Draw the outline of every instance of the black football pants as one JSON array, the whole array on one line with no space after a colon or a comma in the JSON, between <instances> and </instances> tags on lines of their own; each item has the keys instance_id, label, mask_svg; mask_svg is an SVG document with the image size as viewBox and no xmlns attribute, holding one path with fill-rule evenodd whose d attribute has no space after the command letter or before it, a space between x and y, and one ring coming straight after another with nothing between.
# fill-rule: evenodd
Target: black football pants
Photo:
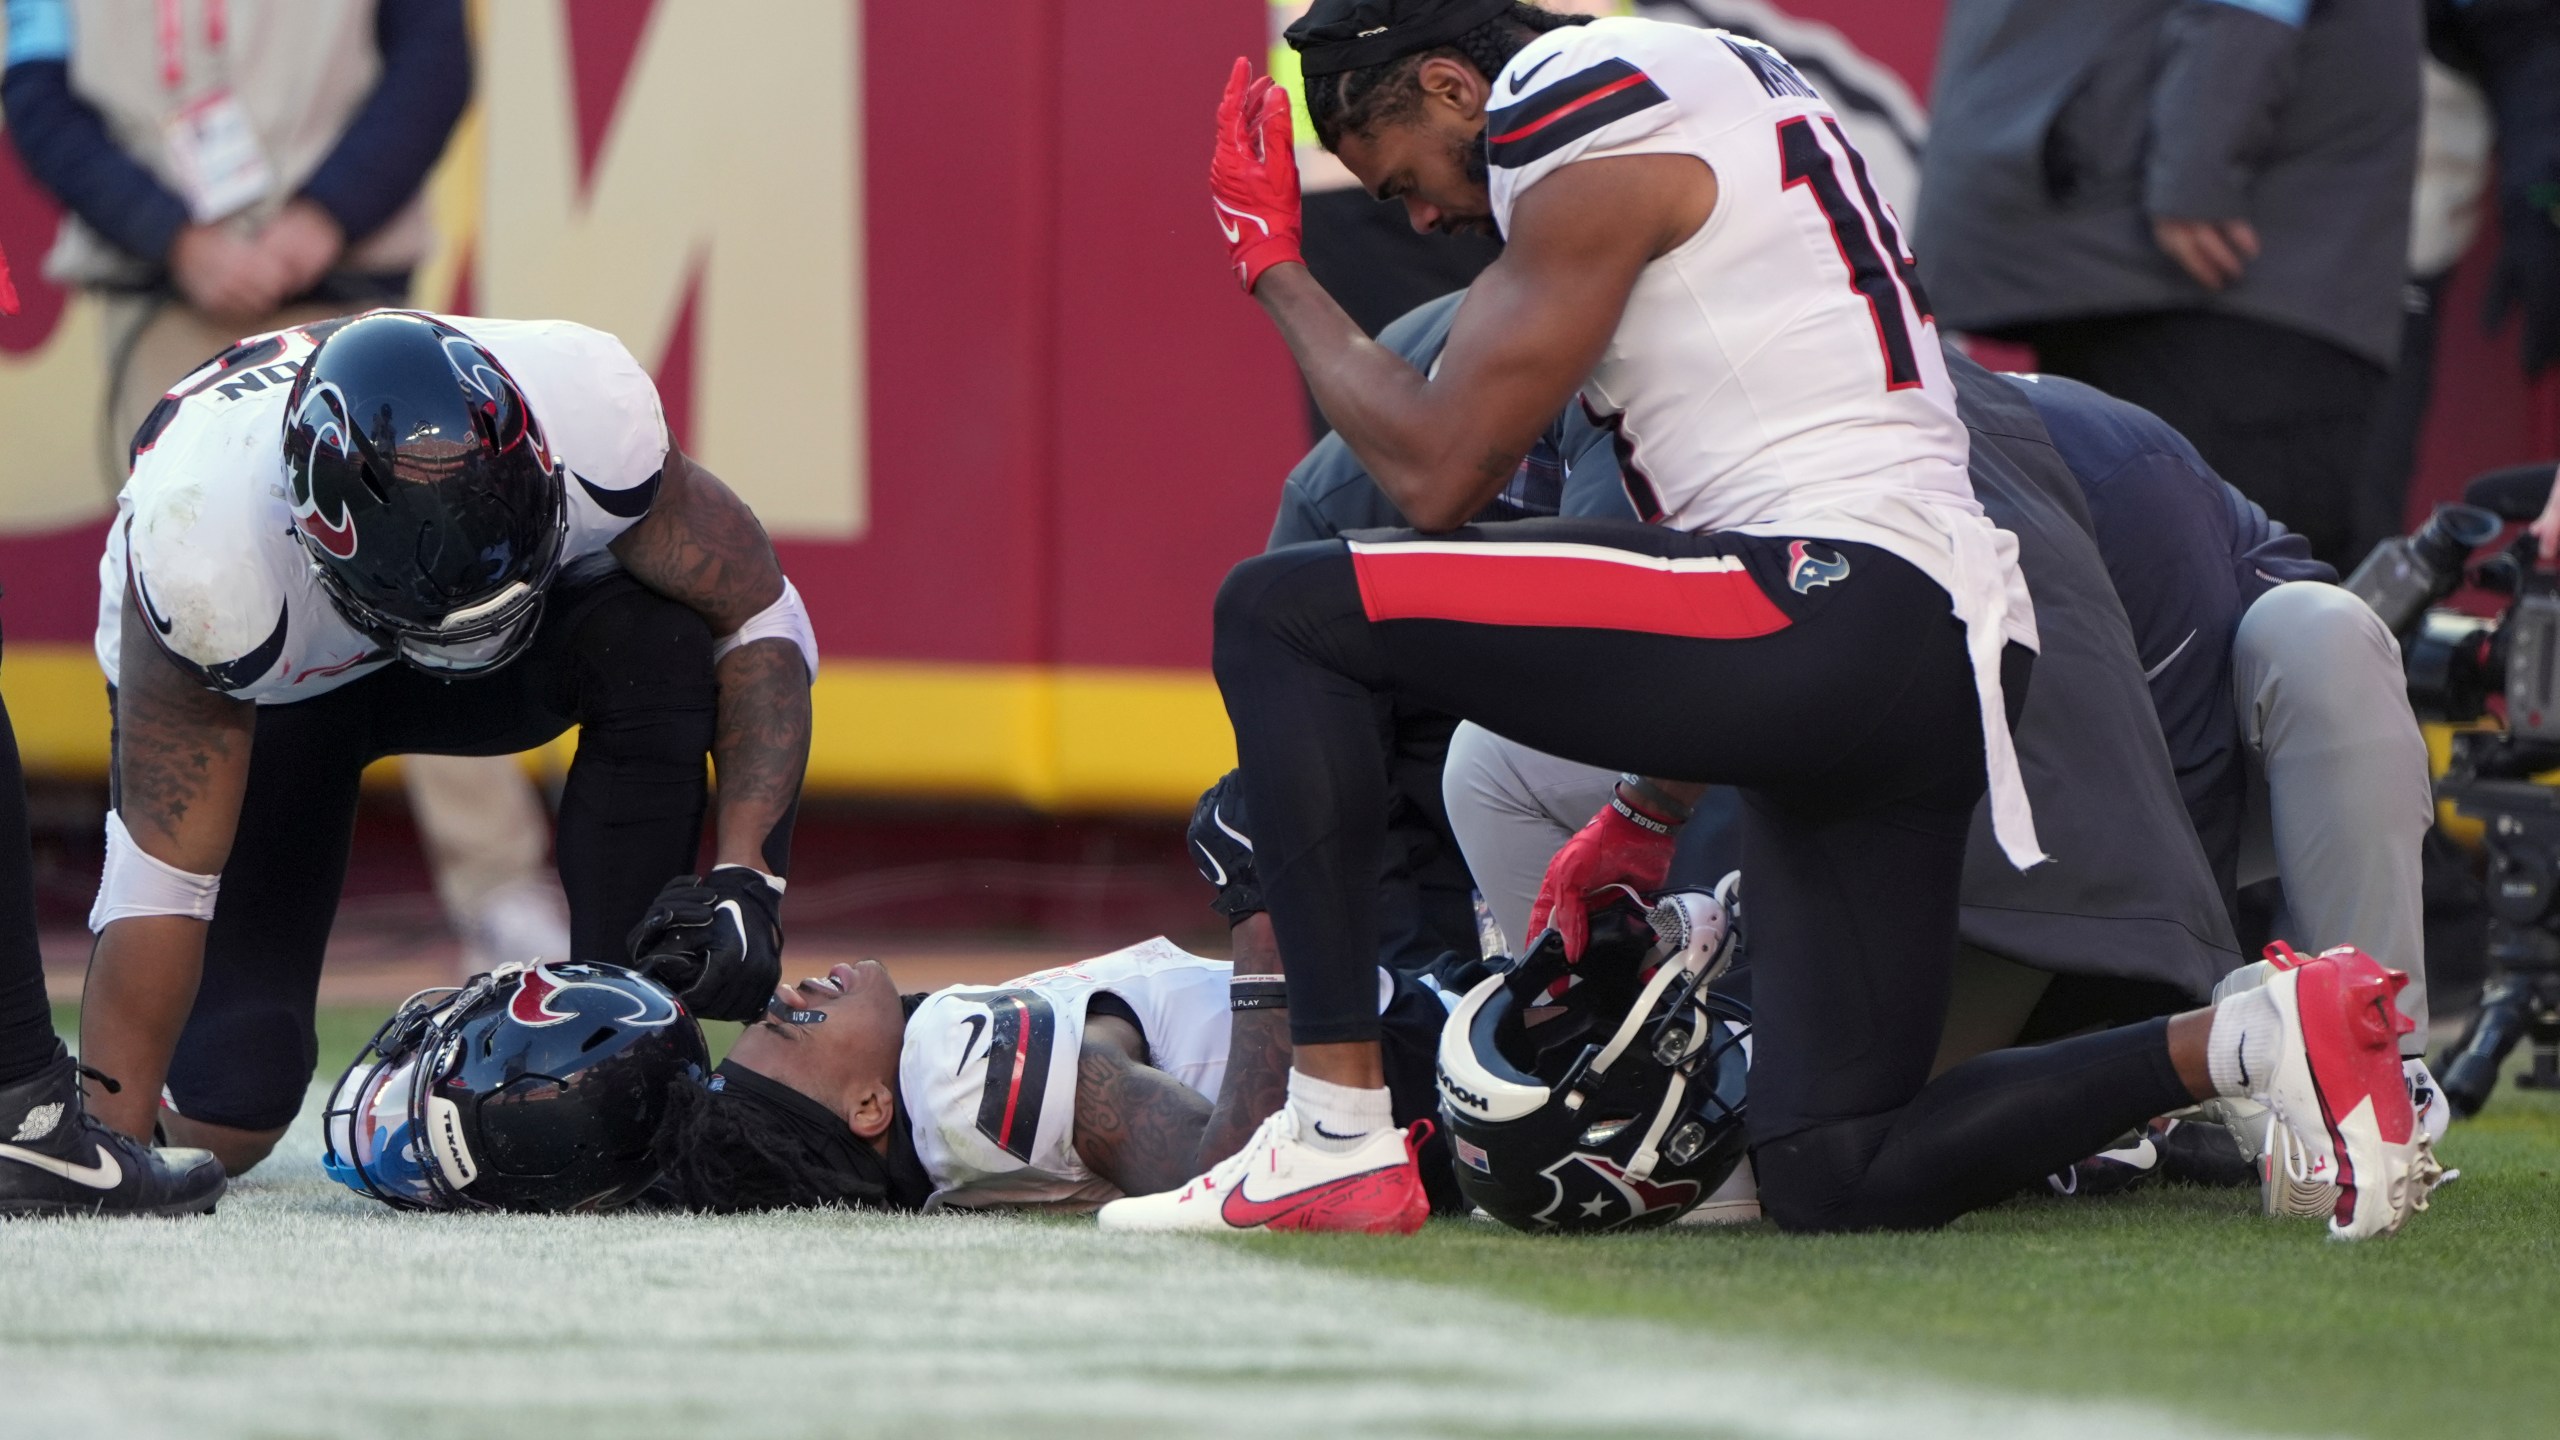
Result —
<instances>
[{"instance_id":1,"label":"black football pants","mask_svg":"<svg viewBox=\"0 0 2560 1440\"><path fill-rule=\"evenodd\" d=\"M207 940L201 987L168 1075L170 1097L184 1116L252 1131L285 1126L299 1109L317 1060L313 1018L321 967L349 857L361 771L379 757L412 753L486 755L519 753L581 726L559 812L555 856L570 908L573 959L623 962L627 935L666 880L695 868L706 805L705 761L715 730L716 696L708 628L695 612L617 571L590 583L557 587L529 652L487 678L444 681L396 664L309 700L259 708L246 797Z\"/></svg>"},{"instance_id":2,"label":"black football pants","mask_svg":"<svg viewBox=\"0 0 2560 1440\"><path fill-rule=\"evenodd\" d=\"M31 847L21 765L5 706L0 704L0 1087L27 1078L52 1063L60 1048L52 1026L38 942Z\"/></svg>"},{"instance_id":3,"label":"black football pants","mask_svg":"<svg viewBox=\"0 0 2560 1440\"><path fill-rule=\"evenodd\" d=\"M1218 595L1214 664L1239 745L1260 876L1288 971L1293 1040L1311 1045L1376 1039L1373 911L1388 780L1380 716L1393 699L1442 709L1540 750L1594 765L1740 788L1756 1031L1749 1114L1764 1207L1783 1227L1837 1229L1936 1225L2091 1153L2129 1126L2186 1102L2157 1025L1978 1060L1928 1081L1950 988L1965 837L1984 782L1978 707L1963 633L1941 588L1903 560L1865 545L1672 531L1608 521L1536 520L1430 536L1377 531L1268 553L1238 565ZM2024 692L2031 657L2013 646L2004 677L2013 709Z\"/></svg>"}]
</instances>

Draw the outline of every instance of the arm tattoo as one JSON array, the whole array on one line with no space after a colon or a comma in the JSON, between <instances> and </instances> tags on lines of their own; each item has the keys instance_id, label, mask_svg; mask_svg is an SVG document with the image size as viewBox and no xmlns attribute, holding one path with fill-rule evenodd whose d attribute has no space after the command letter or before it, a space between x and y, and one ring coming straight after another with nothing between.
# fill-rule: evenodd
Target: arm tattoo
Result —
<instances>
[{"instance_id":1,"label":"arm tattoo","mask_svg":"<svg viewBox=\"0 0 2560 1440\"><path fill-rule=\"evenodd\" d=\"M204 688L163 655L127 596L120 645L120 685L115 694L111 800L138 843L160 859L197 873L218 873L228 853L246 783L255 706Z\"/></svg>"},{"instance_id":2,"label":"arm tattoo","mask_svg":"<svg viewBox=\"0 0 2560 1440\"><path fill-rule=\"evenodd\" d=\"M718 714L713 756L718 782L715 861L767 867L763 842L793 806L805 774L811 729L810 676L796 646L779 638L741 646L719 661ZM649 515L616 540L610 548L635 579L700 613L715 636L730 635L782 594L783 577L769 539L750 508L713 474L671 449L660 499Z\"/></svg>"},{"instance_id":3,"label":"arm tattoo","mask_svg":"<svg viewBox=\"0 0 2560 1440\"><path fill-rule=\"evenodd\" d=\"M1285 1105L1287 1077L1292 1054L1286 1011L1236 1011L1232 1018L1230 1052L1220 1092L1200 1139L1194 1174L1240 1151L1260 1124Z\"/></svg>"},{"instance_id":4,"label":"arm tattoo","mask_svg":"<svg viewBox=\"0 0 2560 1440\"><path fill-rule=\"evenodd\" d=\"M717 668L718 695L713 757L718 784L715 844L724 862L752 852L761 856L764 839L790 810L800 792L809 753L812 718L809 678L800 650L788 640L774 639L743 645L722 659Z\"/></svg>"},{"instance_id":5,"label":"arm tattoo","mask_svg":"<svg viewBox=\"0 0 2560 1440\"><path fill-rule=\"evenodd\" d=\"M1201 1141L1195 1174L1241 1150L1257 1126L1284 1105L1292 1050L1286 1011L1250 1010L1231 1013L1229 1057L1219 1095ZM1269 916L1265 913L1248 916L1230 931L1230 958L1236 975L1279 975L1285 970Z\"/></svg>"},{"instance_id":6,"label":"arm tattoo","mask_svg":"<svg viewBox=\"0 0 2560 1440\"><path fill-rule=\"evenodd\" d=\"M1178 1187L1199 1172L1198 1154L1203 1123L1208 1118L1209 1102L1168 1074L1138 1063L1118 1048L1088 1043L1079 1053L1074 1149L1093 1171L1130 1195L1152 1194Z\"/></svg>"},{"instance_id":7,"label":"arm tattoo","mask_svg":"<svg viewBox=\"0 0 2560 1440\"><path fill-rule=\"evenodd\" d=\"M766 533L751 509L721 481L677 450L669 451L660 500L648 515L612 543L612 551L635 579L701 613L716 636L729 635L782 594L782 571Z\"/></svg>"}]
</instances>

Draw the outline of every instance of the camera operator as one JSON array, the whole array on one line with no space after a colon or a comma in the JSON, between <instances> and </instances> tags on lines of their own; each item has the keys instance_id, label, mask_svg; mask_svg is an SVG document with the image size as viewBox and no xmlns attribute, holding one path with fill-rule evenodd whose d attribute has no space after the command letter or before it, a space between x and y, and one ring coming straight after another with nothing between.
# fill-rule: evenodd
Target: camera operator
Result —
<instances>
[{"instance_id":1,"label":"camera operator","mask_svg":"<svg viewBox=\"0 0 2560 1440\"><path fill-rule=\"evenodd\" d=\"M2560 564L2560 484L2555 482L2539 516L2531 522L2529 528L2536 540L2539 559L2547 569Z\"/></svg>"}]
</instances>

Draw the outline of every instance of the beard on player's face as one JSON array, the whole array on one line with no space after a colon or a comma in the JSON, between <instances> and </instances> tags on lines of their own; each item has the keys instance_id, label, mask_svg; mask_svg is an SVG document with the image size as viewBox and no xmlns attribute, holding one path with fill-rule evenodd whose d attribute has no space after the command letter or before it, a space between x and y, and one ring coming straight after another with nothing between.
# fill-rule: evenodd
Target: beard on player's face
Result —
<instances>
[{"instance_id":1,"label":"beard on player's face","mask_svg":"<svg viewBox=\"0 0 2560 1440\"><path fill-rule=\"evenodd\" d=\"M1449 234L1494 234L1489 195L1489 167L1483 142L1484 126L1482 115L1469 116L1440 105L1423 105L1413 113L1343 136L1337 155L1372 194L1403 203L1416 231Z\"/></svg>"},{"instance_id":2,"label":"beard on player's face","mask_svg":"<svg viewBox=\"0 0 2560 1440\"><path fill-rule=\"evenodd\" d=\"M877 960L833 966L827 974L778 986L774 999L780 1009L824 1018L798 1023L770 1014L743 1030L729 1053L744 1065L834 1108L848 1095L876 1085L894 1093L906 1017L893 981Z\"/></svg>"}]
</instances>

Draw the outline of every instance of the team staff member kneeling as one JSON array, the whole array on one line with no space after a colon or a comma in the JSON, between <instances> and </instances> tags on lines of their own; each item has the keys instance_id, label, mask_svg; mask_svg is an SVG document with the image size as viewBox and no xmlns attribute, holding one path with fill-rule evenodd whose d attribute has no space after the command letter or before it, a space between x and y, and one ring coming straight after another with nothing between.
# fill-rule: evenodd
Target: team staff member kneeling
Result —
<instances>
[{"instance_id":1,"label":"team staff member kneeling","mask_svg":"<svg viewBox=\"0 0 2560 1440\"><path fill-rule=\"evenodd\" d=\"M613 337L582 326L380 311L244 340L180 383L142 425L103 562L98 654L112 688L116 740L106 867L90 924L98 934L82 1011L82 1059L122 1085L90 1099L91 1112L127 1135L149 1136L165 1082L169 1138L213 1150L234 1172L262 1158L299 1108L316 1059L312 1015L322 957L345 870L360 771L384 754L512 754L582 727L561 805L557 845L577 959L620 961L634 951L700 1015L743 1019L758 1013L779 976L778 904L808 740L815 637L758 521L732 491L670 444L651 380ZM715 870L690 877L702 826L706 752L719 770Z\"/></svg>"},{"instance_id":2,"label":"team staff member kneeling","mask_svg":"<svg viewBox=\"0 0 2560 1440\"><path fill-rule=\"evenodd\" d=\"M1217 599L1214 664L1237 735L1265 892L1286 967L1295 1053L1288 1104L1212 1176L1261 1204L1301 1195L1336 1229L1403 1229L1418 1178L1388 1111L1368 983L1387 772L1375 716L1389 698L1435 707L1552 754L1677 782L1729 782L1743 793L1756 1022L1749 1129L1765 1213L1795 1231L1930 1226L2012 1194L2148 1118L2229 1088L2266 1095L2352 1186L2337 1233L2381 1234L2423 1199L2433 1174L2396 1063L2392 975L2354 954L2315 961L2245 1002L1972 1061L1929 1079L1955 953L1958 885L1970 812L1988 784L1995 837L2015 865L2041 860L2008 729L2036 633L2012 538L1985 519L1968 486L1966 432L1897 228L1827 106L1776 51L1720 32L1620 18L1584 26L1501 0L1322 0L1293 28L1318 135L1376 196L1403 199L1416 228L1498 227L1507 249L1472 287L1431 376L1367 339L1300 264L1287 99L1239 62L1223 106L1211 187L1240 280L1278 324L1327 416L1402 513L1424 528L1275 550L1237 566ZM1627 482L1650 529L1551 519L1463 529L1575 390L1618 434ZM1619 877L1622 841L1667 830L1667 813L1625 793L1557 859L1555 917L1578 952L1583 893ZM1152 1196L1105 1206L1106 1228L1235 1228L1218 1212Z\"/></svg>"}]
</instances>

